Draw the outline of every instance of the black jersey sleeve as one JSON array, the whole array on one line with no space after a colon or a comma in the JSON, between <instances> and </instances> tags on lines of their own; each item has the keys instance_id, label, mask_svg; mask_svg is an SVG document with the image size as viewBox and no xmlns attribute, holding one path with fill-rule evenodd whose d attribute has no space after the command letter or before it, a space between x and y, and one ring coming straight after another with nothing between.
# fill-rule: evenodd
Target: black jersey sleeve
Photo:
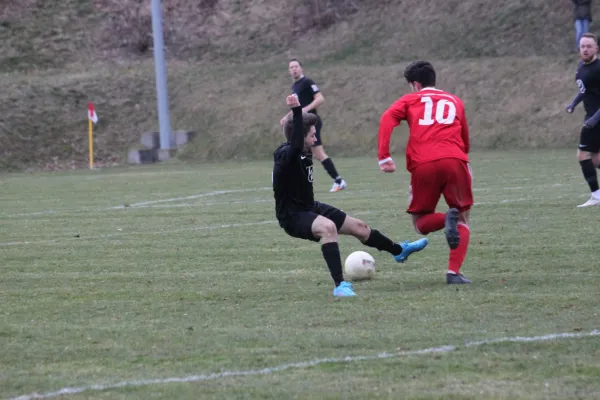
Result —
<instances>
[{"instance_id":1,"label":"black jersey sleeve","mask_svg":"<svg viewBox=\"0 0 600 400\"><path fill-rule=\"evenodd\" d=\"M295 155L300 155L304 147L304 136L302 107L299 106L292 109L293 115L292 133L290 143L291 141L291 148Z\"/></svg>"},{"instance_id":2,"label":"black jersey sleeve","mask_svg":"<svg viewBox=\"0 0 600 400\"><path fill-rule=\"evenodd\" d=\"M302 107L299 106L292 109L293 116L292 127L292 132L290 141L290 145L281 149L277 158L280 163L287 164L299 156L303 150L304 146L304 133Z\"/></svg>"},{"instance_id":3,"label":"black jersey sleeve","mask_svg":"<svg viewBox=\"0 0 600 400\"><path fill-rule=\"evenodd\" d=\"M319 93L320 91L319 87L317 85L312 79L308 78L307 78L306 82L306 86L310 88L310 91L314 94Z\"/></svg>"}]
</instances>

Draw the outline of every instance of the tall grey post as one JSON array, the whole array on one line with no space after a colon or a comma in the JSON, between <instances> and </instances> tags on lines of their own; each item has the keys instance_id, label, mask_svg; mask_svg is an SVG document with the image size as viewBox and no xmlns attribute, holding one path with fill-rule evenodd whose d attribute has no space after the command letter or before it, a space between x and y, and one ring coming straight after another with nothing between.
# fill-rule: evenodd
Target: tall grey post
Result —
<instances>
[{"instance_id":1,"label":"tall grey post","mask_svg":"<svg viewBox=\"0 0 600 400\"><path fill-rule=\"evenodd\" d=\"M169 104L167 86L167 81L162 23L162 17L161 0L152 0L152 17L153 39L155 66L155 75L157 95L158 114L160 130L160 149L171 149L171 129L169 111Z\"/></svg>"}]
</instances>

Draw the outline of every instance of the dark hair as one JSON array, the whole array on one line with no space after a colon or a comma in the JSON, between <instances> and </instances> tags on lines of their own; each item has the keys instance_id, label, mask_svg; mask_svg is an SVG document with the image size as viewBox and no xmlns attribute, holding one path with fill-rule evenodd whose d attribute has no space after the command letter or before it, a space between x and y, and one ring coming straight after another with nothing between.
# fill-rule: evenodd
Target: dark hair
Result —
<instances>
[{"instance_id":1,"label":"dark hair","mask_svg":"<svg viewBox=\"0 0 600 400\"><path fill-rule=\"evenodd\" d=\"M303 67L302 62L297 58L291 58L290 60L289 58L288 64L295 61L296 62L298 62L299 66L302 67Z\"/></svg>"},{"instance_id":2,"label":"dark hair","mask_svg":"<svg viewBox=\"0 0 600 400\"><path fill-rule=\"evenodd\" d=\"M303 112L302 116L303 120L304 134L305 138L307 136L312 126L316 125L317 121L317 117L315 114ZM284 134L287 140L290 142L293 128L293 115L290 115L287 120L284 126Z\"/></svg>"},{"instance_id":3,"label":"dark hair","mask_svg":"<svg viewBox=\"0 0 600 400\"><path fill-rule=\"evenodd\" d=\"M436 82L436 74L434 69L431 63L426 61L414 61L405 68L404 75L408 83L412 83L416 82L420 83L424 87L428 87L435 86Z\"/></svg>"},{"instance_id":4,"label":"dark hair","mask_svg":"<svg viewBox=\"0 0 600 400\"><path fill-rule=\"evenodd\" d=\"M588 33L584 33L580 36L583 38L583 37L590 38L594 40L596 44L598 44L598 40L597 35L596 35L592 33L586 32Z\"/></svg>"}]
</instances>

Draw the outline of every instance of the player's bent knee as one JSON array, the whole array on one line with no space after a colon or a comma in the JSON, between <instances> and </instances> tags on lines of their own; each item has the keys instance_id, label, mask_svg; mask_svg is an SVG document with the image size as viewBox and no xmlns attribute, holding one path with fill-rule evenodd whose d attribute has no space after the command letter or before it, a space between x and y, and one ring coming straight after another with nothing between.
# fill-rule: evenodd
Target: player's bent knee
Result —
<instances>
[{"instance_id":1,"label":"player's bent knee","mask_svg":"<svg viewBox=\"0 0 600 400\"><path fill-rule=\"evenodd\" d=\"M324 217L321 217L314 221L316 222L313 225L313 233L318 237L323 237L332 238L337 237L337 228L334 222Z\"/></svg>"}]
</instances>

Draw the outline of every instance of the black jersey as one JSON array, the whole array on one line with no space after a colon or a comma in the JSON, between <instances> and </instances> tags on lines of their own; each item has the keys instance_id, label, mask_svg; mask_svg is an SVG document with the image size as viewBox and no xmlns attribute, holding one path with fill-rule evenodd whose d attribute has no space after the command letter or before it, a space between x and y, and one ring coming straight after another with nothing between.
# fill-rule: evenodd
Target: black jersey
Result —
<instances>
[{"instance_id":1,"label":"black jersey","mask_svg":"<svg viewBox=\"0 0 600 400\"><path fill-rule=\"evenodd\" d=\"M583 101L586 114L586 119L594 115L596 111L600 109L600 60L597 59L588 64L581 62L577 70L576 77L576 82L580 92L583 96Z\"/></svg>"},{"instance_id":2,"label":"black jersey","mask_svg":"<svg viewBox=\"0 0 600 400\"><path fill-rule=\"evenodd\" d=\"M315 95L317 93L319 93L319 89L315 82L308 78L304 76L297 81L292 85L292 89L293 93L297 95L300 103L301 107L305 107L314 101ZM317 114L317 110L316 109L309 111L312 113Z\"/></svg>"},{"instance_id":3,"label":"black jersey","mask_svg":"<svg viewBox=\"0 0 600 400\"><path fill-rule=\"evenodd\" d=\"M291 213L299 211L307 211L313 209L315 205L313 187L313 164L311 154L304 153L304 132L301 107L297 107L293 110L293 128L291 140L280 145L274 153L274 166L272 178L276 209L276 216L278 220L282 220Z\"/></svg>"}]
</instances>

